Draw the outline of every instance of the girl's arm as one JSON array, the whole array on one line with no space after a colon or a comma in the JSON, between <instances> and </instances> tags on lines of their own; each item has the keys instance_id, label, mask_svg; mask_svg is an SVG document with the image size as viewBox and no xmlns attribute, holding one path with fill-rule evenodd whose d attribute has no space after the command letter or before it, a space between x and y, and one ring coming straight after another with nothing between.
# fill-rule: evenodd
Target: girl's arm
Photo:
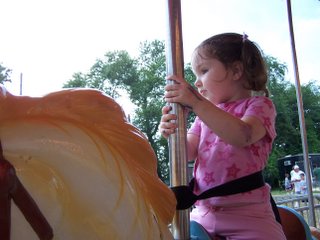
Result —
<instances>
[{"instance_id":1,"label":"girl's arm","mask_svg":"<svg viewBox=\"0 0 320 240\"><path fill-rule=\"evenodd\" d=\"M170 103L179 103L191 108L198 117L214 132L227 143L240 147L244 147L256 142L266 135L266 130L261 121L253 116L246 116L240 119L220 109L208 100L202 96L183 79L175 76L170 76L170 79L176 80L177 84L169 85L165 87L166 92L165 96L165 100Z\"/></svg>"},{"instance_id":2,"label":"girl's arm","mask_svg":"<svg viewBox=\"0 0 320 240\"><path fill-rule=\"evenodd\" d=\"M197 148L198 150L199 141L199 137L193 134L187 134L187 153L188 161L192 161L193 160L197 157L198 153Z\"/></svg>"},{"instance_id":3,"label":"girl's arm","mask_svg":"<svg viewBox=\"0 0 320 240\"><path fill-rule=\"evenodd\" d=\"M196 115L216 134L226 142L232 145L240 147L244 147L256 142L266 135L266 130L261 121L257 118L250 116L246 116L240 119L220 109L206 99L198 100L196 98L192 107L192 108Z\"/></svg>"}]
</instances>

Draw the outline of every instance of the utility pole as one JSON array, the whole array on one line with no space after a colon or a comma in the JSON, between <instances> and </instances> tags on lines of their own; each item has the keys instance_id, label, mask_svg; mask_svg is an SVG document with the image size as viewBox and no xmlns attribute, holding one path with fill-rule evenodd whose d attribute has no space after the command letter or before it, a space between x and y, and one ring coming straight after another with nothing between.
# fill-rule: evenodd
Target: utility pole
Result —
<instances>
[{"instance_id":1,"label":"utility pole","mask_svg":"<svg viewBox=\"0 0 320 240\"><path fill-rule=\"evenodd\" d=\"M20 95L22 95L22 83L23 75L24 74L20 73Z\"/></svg>"}]
</instances>

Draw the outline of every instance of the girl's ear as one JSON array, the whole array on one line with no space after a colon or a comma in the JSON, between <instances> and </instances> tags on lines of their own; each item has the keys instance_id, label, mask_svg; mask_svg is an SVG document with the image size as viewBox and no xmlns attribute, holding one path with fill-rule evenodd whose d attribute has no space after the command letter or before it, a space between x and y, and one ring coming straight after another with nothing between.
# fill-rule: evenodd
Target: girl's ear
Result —
<instances>
[{"instance_id":1,"label":"girl's ear","mask_svg":"<svg viewBox=\"0 0 320 240\"><path fill-rule=\"evenodd\" d=\"M236 79L236 81L242 78L244 72L243 67L243 66L242 62L238 61L237 61L233 63L231 67L232 67L233 77L235 81Z\"/></svg>"}]
</instances>

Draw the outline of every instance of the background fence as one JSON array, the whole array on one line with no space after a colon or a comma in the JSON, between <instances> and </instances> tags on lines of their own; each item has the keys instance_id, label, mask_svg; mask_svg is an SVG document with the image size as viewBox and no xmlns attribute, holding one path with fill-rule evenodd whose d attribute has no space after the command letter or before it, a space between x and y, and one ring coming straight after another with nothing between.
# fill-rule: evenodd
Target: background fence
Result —
<instances>
[{"instance_id":1,"label":"background fence","mask_svg":"<svg viewBox=\"0 0 320 240\"><path fill-rule=\"evenodd\" d=\"M273 197L277 205L284 205L294 209L302 215L307 223L309 224L310 223L309 219L309 215L308 196L306 195L286 194L284 195L273 195ZM320 194L313 194L314 200L314 207L316 219L315 218L316 223L315 227L319 228L320 226L319 222L320 212Z\"/></svg>"}]
</instances>

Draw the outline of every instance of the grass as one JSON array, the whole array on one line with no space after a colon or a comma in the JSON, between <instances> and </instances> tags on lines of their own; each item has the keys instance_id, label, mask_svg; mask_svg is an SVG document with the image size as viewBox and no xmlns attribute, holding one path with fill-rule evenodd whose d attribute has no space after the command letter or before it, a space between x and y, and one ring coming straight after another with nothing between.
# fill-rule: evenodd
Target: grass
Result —
<instances>
[{"instance_id":1,"label":"grass","mask_svg":"<svg viewBox=\"0 0 320 240\"><path fill-rule=\"evenodd\" d=\"M280 188L276 188L278 189L272 189L271 192L272 195L284 195L288 193L284 190ZM319 194L320 193L320 189L318 187L317 189L313 189L313 193L315 194Z\"/></svg>"},{"instance_id":2,"label":"grass","mask_svg":"<svg viewBox=\"0 0 320 240\"><path fill-rule=\"evenodd\" d=\"M286 194L286 191L282 189L272 189L271 192L272 195L282 195Z\"/></svg>"}]
</instances>

